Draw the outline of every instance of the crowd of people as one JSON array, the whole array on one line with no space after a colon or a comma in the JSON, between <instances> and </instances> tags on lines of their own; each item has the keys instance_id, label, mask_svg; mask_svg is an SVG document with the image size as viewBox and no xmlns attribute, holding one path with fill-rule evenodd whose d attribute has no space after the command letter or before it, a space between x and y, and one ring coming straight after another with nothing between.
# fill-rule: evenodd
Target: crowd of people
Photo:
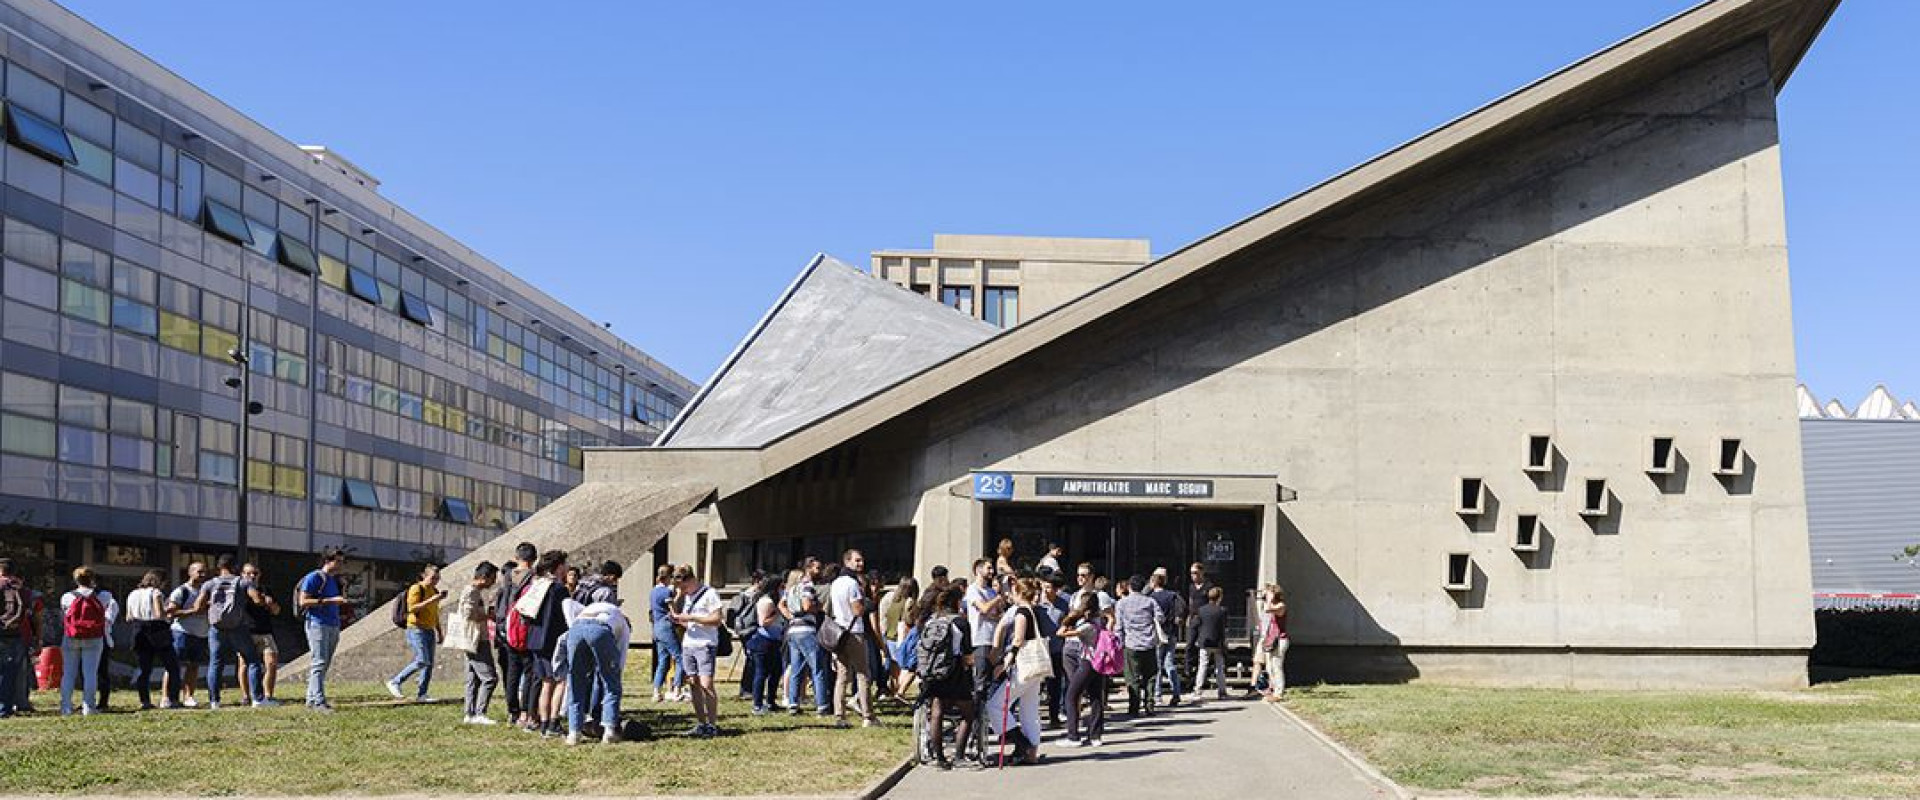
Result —
<instances>
[{"instance_id":1,"label":"crowd of people","mask_svg":"<svg viewBox=\"0 0 1920 800\"><path fill-rule=\"evenodd\" d=\"M690 703L695 723L684 735L705 738L721 733L715 667L742 649L739 695L756 715L812 712L840 727L880 725L876 703L892 700L916 709L921 761L941 767L986 763L989 734L1015 763L1037 761L1045 727L1057 728L1060 747L1101 747L1111 694L1123 688L1129 717L1150 717L1208 689L1225 698L1228 615L1223 592L1194 562L1183 591L1172 590L1166 568L1113 581L1085 562L1067 572L1057 545L1031 566L1015 564L1011 542L1003 542L994 558L977 560L964 578L934 566L924 588L914 576L884 586L855 549L831 563L809 556L786 574L754 574L753 584L727 602L688 565L658 567L645 611L653 633L652 701ZM506 723L573 744L592 737L611 744L627 737L619 708L632 632L618 588L623 568L610 560L588 571L568 565L568 554L522 542L507 564L480 563L451 596L438 565L426 565L393 606L392 624L403 629L413 659L384 686L398 700L430 701L437 652L449 648L465 655L464 723L499 725L490 712L496 690L505 695ZM196 676L209 708L221 708L223 670L233 666L241 705L273 706L278 655L272 629L282 603L267 590L258 566L221 555L210 574L203 563L189 565L184 582L169 589L163 572L150 571L122 606L84 565L72 572L73 589L58 598L62 670L59 713L89 715L105 710L111 686L106 666L123 612L132 640L140 708L197 707ZM295 586L290 607L301 620L310 656L305 706L331 714L327 685L347 601L339 577L346 554L332 549ZM11 562L0 558L0 719L28 709L29 659L39 641L44 598L28 589ZM1284 690L1287 604L1280 587L1269 584L1255 598L1254 692L1276 700ZM153 704L148 679L157 667L162 698Z\"/></svg>"}]
</instances>

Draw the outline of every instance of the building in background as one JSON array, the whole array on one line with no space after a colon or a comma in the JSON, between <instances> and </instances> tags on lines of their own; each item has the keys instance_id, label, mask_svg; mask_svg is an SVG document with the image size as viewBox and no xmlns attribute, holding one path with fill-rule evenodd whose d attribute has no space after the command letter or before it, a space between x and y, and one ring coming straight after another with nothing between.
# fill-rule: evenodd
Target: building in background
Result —
<instances>
[{"instance_id":1,"label":"building in background","mask_svg":"<svg viewBox=\"0 0 1920 800\"><path fill-rule=\"evenodd\" d=\"M1920 605L1920 563L1904 554L1904 548L1920 544L1920 408L1912 401L1901 401L1883 385L1875 388L1852 410L1834 398L1822 405L1805 385L1798 389L1814 593L1822 606Z\"/></svg>"},{"instance_id":2,"label":"building in background","mask_svg":"<svg viewBox=\"0 0 1920 800\"><path fill-rule=\"evenodd\" d=\"M885 250L871 253L872 275L927 297L1000 328L1009 328L1063 304L1151 261L1149 240L965 235L936 234L932 251Z\"/></svg>"},{"instance_id":3,"label":"building in background","mask_svg":"<svg viewBox=\"0 0 1920 800\"><path fill-rule=\"evenodd\" d=\"M283 592L326 545L350 546L356 557L350 592L363 600L392 591L423 561L455 559L580 483L583 447L649 444L696 388L645 353L376 194L378 181L336 153L286 141L66 10L43 0L8 0L0 2L5 128L0 340L0 536L11 553L43 561L43 573L89 562L119 591L154 566L174 573L188 561L235 548L242 477L248 487L251 544ZM244 354L254 399L265 407L242 442L234 351Z\"/></svg>"}]
</instances>

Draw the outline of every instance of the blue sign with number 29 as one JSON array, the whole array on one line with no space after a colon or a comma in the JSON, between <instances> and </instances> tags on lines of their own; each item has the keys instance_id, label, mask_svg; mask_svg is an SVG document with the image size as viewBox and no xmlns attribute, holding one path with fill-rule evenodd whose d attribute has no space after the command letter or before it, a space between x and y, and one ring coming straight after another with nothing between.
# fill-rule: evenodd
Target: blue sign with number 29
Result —
<instances>
[{"instance_id":1,"label":"blue sign with number 29","mask_svg":"<svg viewBox=\"0 0 1920 800\"><path fill-rule=\"evenodd\" d=\"M1012 474L1004 472L975 472L973 476L973 497L977 500L1012 500L1014 496L1014 487Z\"/></svg>"}]
</instances>

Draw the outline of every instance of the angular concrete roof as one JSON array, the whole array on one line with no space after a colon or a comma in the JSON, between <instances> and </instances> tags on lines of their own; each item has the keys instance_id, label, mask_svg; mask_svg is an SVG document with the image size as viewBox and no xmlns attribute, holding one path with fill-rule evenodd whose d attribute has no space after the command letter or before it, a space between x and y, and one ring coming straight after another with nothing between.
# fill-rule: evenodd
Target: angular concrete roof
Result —
<instances>
[{"instance_id":1,"label":"angular concrete roof","mask_svg":"<svg viewBox=\"0 0 1920 800\"><path fill-rule=\"evenodd\" d=\"M1541 125L1567 117L1754 37L1767 42L1776 93L1785 84L1837 6L1840 0L1707 0L1701 4L1513 92L1387 152L1158 259L978 345L938 361L799 426L790 425L752 454L725 460L731 470L721 482L721 495L749 486L979 379L1068 335L1217 266L1276 237L1418 182L1425 171L1522 138ZM691 439L663 442L669 449L695 449Z\"/></svg>"},{"instance_id":2,"label":"angular concrete roof","mask_svg":"<svg viewBox=\"0 0 1920 800\"><path fill-rule=\"evenodd\" d=\"M884 281L877 280L829 256L817 255L659 439L657 445L679 447L759 447L923 369L970 348L998 333L1000 329Z\"/></svg>"}]
</instances>

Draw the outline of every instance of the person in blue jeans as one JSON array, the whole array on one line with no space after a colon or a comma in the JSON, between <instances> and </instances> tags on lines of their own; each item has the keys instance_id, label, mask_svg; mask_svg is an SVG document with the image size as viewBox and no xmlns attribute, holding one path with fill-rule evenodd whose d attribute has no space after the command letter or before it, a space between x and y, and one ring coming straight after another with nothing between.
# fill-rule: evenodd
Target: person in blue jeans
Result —
<instances>
[{"instance_id":1,"label":"person in blue jeans","mask_svg":"<svg viewBox=\"0 0 1920 800\"><path fill-rule=\"evenodd\" d=\"M309 709L330 714L333 710L326 696L326 677L339 639L341 624L341 607L346 604L338 574L344 565L345 553L336 548L328 548L322 555L319 568L305 576L296 587L296 607L304 618L304 626L310 654L310 664L306 702Z\"/></svg>"},{"instance_id":2,"label":"person in blue jeans","mask_svg":"<svg viewBox=\"0 0 1920 800\"><path fill-rule=\"evenodd\" d=\"M602 601L586 606L578 614L567 632L564 646L569 663L568 724L567 745L578 744L582 727L596 696L598 700L598 719L603 728L602 741L609 744L621 742L619 701L623 688L621 672L630 636L629 624L617 604Z\"/></svg>"},{"instance_id":3,"label":"person in blue jeans","mask_svg":"<svg viewBox=\"0 0 1920 800\"><path fill-rule=\"evenodd\" d=\"M788 592L784 602L788 622L785 637L788 665L787 695L790 715L800 714L801 682L810 674L817 716L825 717L832 714L833 679L829 670L830 655L819 645L818 632L823 616L823 606L819 590L811 580L818 570L818 559L808 558L806 575Z\"/></svg>"},{"instance_id":4,"label":"person in blue jeans","mask_svg":"<svg viewBox=\"0 0 1920 800\"><path fill-rule=\"evenodd\" d=\"M10 559L0 558L0 720L12 716L15 712L16 689L27 660L28 637L32 624L28 594Z\"/></svg>"},{"instance_id":5,"label":"person in blue jeans","mask_svg":"<svg viewBox=\"0 0 1920 800\"><path fill-rule=\"evenodd\" d=\"M755 629L744 645L750 668L748 672L754 715L765 715L773 710L777 702L779 681L782 665L780 653L786 622L778 610L778 599L782 594L785 579L775 573L764 578L759 587L759 592L754 603Z\"/></svg>"},{"instance_id":6,"label":"person in blue jeans","mask_svg":"<svg viewBox=\"0 0 1920 800\"><path fill-rule=\"evenodd\" d=\"M408 588L396 602L404 603L406 608L405 638L413 654L413 660L385 684L389 692L395 699L404 699L402 684L415 674L419 675L416 702L431 702L429 689L434 670L436 650L442 635L440 608L448 593L439 587L439 566L428 563L423 569L420 580Z\"/></svg>"},{"instance_id":7,"label":"person in blue jeans","mask_svg":"<svg viewBox=\"0 0 1920 800\"><path fill-rule=\"evenodd\" d=\"M655 703L661 702L668 697L684 693L685 675L677 666L681 658L679 635L670 618L674 591L671 585L674 566L667 563L656 570L656 583L649 595L649 612L652 629L654 664L652 683ZM671 695L662 695L668 673L674 674L674 682Z\"/></svg>"},{"instance_id":8,"label":"person in blue jeans","mask_svg":"<svg viewBox=\"0 0 1920 800\"><path fill-rule=\"evenodd\" d=\"M235 655L246 668L236 679L245 680L251 697L263 697L263 666L253 643L247 610L253 585L238 575L233 554L222 554L216 561L217 576L200 587L191 613L208 616L209 656L206 672L206 688L212 710L220 707L222 673L226 662ZM219 604L223 610L218 620L214 620L211 611Z\"/></svg>"}]
</instances>

